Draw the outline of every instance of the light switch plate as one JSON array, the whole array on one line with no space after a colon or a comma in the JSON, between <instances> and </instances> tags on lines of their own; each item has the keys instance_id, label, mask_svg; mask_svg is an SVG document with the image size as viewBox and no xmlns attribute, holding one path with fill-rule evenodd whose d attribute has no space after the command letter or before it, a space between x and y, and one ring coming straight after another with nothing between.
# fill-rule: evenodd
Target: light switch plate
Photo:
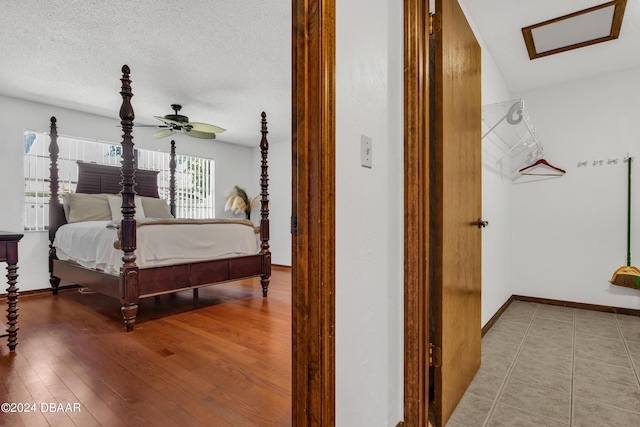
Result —
<instances>
[{"instance_id":1,"label":"light switch plate","mask_svg":"<svg viewBox=\"0 0 640 427\"><path fill-rule=\"evenodd\" d=\"M372 168L372 139L365 135L361 135L361 164L363 167Z\"/></svg>"}]
</instances>

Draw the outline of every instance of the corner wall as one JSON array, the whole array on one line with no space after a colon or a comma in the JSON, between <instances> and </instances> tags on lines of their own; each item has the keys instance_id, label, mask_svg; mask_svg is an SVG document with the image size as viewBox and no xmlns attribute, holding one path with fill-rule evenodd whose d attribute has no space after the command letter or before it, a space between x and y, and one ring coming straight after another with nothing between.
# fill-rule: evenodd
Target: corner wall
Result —
<instances>
[{"instance_id":1,"label":"corner wall","mask_svg":"<svg viewBox=\"0 0 640 427\"><path fill-rule=\"evenodd\" d=\"M512 294L511 265L512 260L511 241L510 235L512 226L511 213L512 182L508 172L507 175L495 161L503 155L490 141L482 141L482 213L483 219L489 221L489 226L482 230L482 325L484 326ZM482 52L482 104L486 105L506 101L513 98L501 73L484 43L479 32L475 26L471 17L464 5L464 1L460 1L461 6L481 46Z\"/></svg>"},{"instance_id":2,"label":"corner wall","mask_svg":"<svg viewBox=\"0 0 640 427\"><path fill-rule=\"evenodd\" d=\"M640 309L640 291L611 285L608 281L616 269L625 264L626 244L627 164L622 162L628 153L637 159L633 165L632 224L632 265L640 266L640 129L637 122L640 115L640 68L594 78L570 82L522 94L545 149L545 159L568 172L561 178L516 185L513 189L513 220L512 231L514 294L636 309ZM618 164L608 164L609 159L618 159ZM595 160L603 160L603 165L592 165ZM577 166L585 160L588 166Z\"/></svg>"}]
</instances>

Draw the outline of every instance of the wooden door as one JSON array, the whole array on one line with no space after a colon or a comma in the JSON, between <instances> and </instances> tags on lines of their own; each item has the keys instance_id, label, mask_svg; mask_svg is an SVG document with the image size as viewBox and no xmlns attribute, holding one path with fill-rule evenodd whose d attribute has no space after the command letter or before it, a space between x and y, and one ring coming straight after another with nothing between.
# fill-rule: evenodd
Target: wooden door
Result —
<instances>
[{"instance_id":1,"label":"wooden door","mask_svg":"<svg viewBox=\"0 0 640 427\"><path fill-rule=\"evenodd\" d=\"M479 368L481 360L481 229L477 226L481 215L481 50L457 0L436 0L436 13L439 18L439 31L435 31L435 136L433 149L435 170L431 187L434 216L432 240L434 259L433 282L435 298L432 302L435 327L435 344L441 351L440 366L435 369L435 393L434 408L436 425L444 426Z\"/></svg>"}]
</instances>

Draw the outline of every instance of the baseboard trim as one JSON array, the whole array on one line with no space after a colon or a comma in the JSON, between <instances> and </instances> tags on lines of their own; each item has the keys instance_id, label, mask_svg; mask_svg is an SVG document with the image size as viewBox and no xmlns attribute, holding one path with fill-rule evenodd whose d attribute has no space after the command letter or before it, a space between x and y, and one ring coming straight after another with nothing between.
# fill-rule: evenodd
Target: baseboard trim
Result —
<instances>
[{"instance_id":1,"label":"baseboard trim","mask_svg":"<svg viewBox=\"0 0 640 427\"><path fill-rule=\"evenodd\" d=\"M640 310L634 309L600 305L584 303L566 301L533 297L517 295L512 295L512 299L516 300L551 305L563 306L567 307L597 311L636 316L640 317Z\"/></svg>"},{"instance_id":2,"label":"baseboard trim","mask_svg":"<svg viewBox=\"0 0 640 427\"><path fill-rule=\"evenodd\" d=\"M281 270L287 270L289 271L293 268L290 266L278 264L272 264L272 268L278 269Z\"/></svg>"},{"instance_id":3,"label":"baseboard trim","mask_svg":"<svg viewBox=\"0 0 640 427\"><path fill-rule=\"evenodd\" d=\"M22 291L18 290L18 296L20 297L37 295L48 294L52 295L52 288L45 288L41 289ZM65 291L74 290L80 288L81 286L74 284L71 285L59 286L58 291ZM7 296L6 292L0 295L0 299L5 299Z\"/></svg>"},{"instance_id":4,"label":"baseboard trim","mask_svg":"<svg viewBox=\"0 0 640 427\"><path fill-rule=\"evenodd\" d=\"M558 300L534 297L518 295L512 295L508 299L492 317L482 328L482 336L483 338L486 334L502 315L514 300L543 304L561 306L588 310L620 314L636 316L640 317L640 309L633 309L609 306Z\"/></svg>"},{"instance_id":5,"label":"baseboard trim","mask_svg":"<svg viewBox=\"0 0 640 427\"><path fill-rule=\"evenodd\" d=\"M486 324L482 327L482 331L481 335L483 338L486 334L501 316L506 310L509 306L514 300L514 294L507 299L507 300L498 310Z\"/></svg>"}]
</instances>

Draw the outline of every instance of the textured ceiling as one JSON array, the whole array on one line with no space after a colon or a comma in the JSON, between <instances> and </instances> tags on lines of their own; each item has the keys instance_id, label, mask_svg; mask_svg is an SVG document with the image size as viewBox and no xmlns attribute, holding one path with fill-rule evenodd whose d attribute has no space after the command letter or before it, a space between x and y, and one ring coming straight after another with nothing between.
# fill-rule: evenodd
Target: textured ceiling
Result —
<instances>
[{"instance_id":1,"label":"textured ceiling","mask_svg":"<svg viewBox=\"0 0 640 427\"><path fill-rule=\"evenodd\" d=\"M136 114L136 124L160 124L152 116L172 114L170 103L183 104L182 113L194 121L211 123L227 129L217 139L233 143L258 146L260 113L264 110L268 115L271 142L291 138L291 2L287 0L193 0L178 2L167 0L72 0L49 2L39 0L3 1L0 17L0 94L117 118L120 104L119 80L123 63L130 66L134 97L132 101Z\"/></svg>"},{"instance_id":2,"label":"textured ceiling","mask_svg":"<svg viewBox=\"0 0 640 427\"><path fill-rule=\"evenodd\" d=\"M640 3L636 0L628 0L620 33L618 39L532 60L529 59L521 30L524 27L608 2L607 0L461 0L481 35L484 42L514 95L541 87L578 79L586 78L626 69L640 68Z\"/></svg>"},{"instance_id":3,"label":"textured ceiling","mask_svg":"<svg viewBox=\"0 0 640 427\"><path fill-rule=\"evenodd\" d=\"M291 2L287 0L190 0L179 2L167 0L58 0L50 2L24 0L3 2L0 17L0 94L66 107L116 118L120 103L119 82L121 65L127 63L132 71L136 124L158 124L152 116L170 114L170 103L183 104L182 113L194 121L212 123L228 130L217 137L226 142L255 146L260 141L257 134L259 115L263 109L269 115L270 141L289 140L291 133ZM521 32L523 27L602 3L598 0L461 0L514 94L544 86L640 66L640 6L638 1L628 0L620 39L529 61Z\"/></svg>"}]
</instances>

